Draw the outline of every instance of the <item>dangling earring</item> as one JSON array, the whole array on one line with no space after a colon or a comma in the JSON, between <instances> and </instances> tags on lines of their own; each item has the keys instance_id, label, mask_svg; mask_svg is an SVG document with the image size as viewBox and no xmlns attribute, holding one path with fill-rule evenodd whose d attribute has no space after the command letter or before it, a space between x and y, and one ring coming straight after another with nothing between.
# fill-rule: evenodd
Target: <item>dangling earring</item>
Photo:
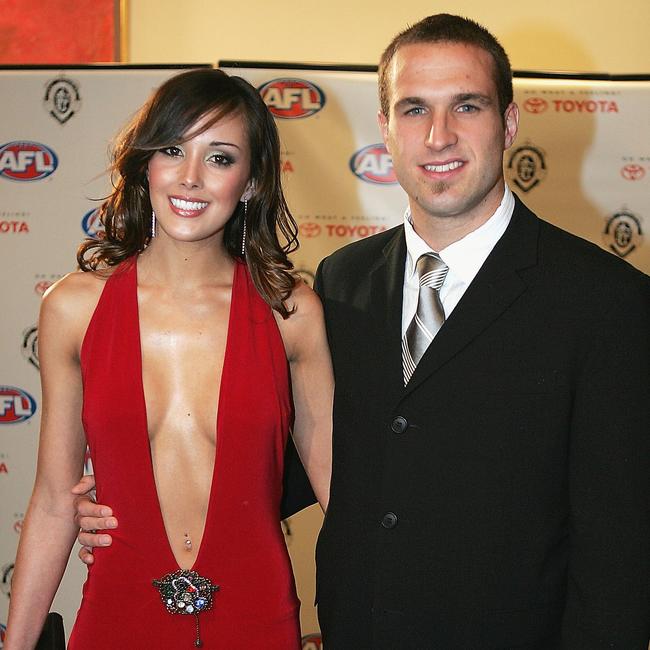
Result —
<instances>
[{"instance_id":1,"label":"dangling earring","mask_svg":"<svg viewBox=\"0 0 650 650\"><path fill-rule=\"evenodd\" d=\"M150 235L152 239L156 237L156 215L154 210L152 210L151 223L151 231Z\"/></svg>"},{"instance_id":2,"label":"dangling earring","mask_svg":"<svg viewBox=\"0 0 650 650\"><path fill-rule=\"evenodd\" d=\"M247 219L248 203L248 199L244 199L244 213L243 228L242 235L241 252L243 258L245 255L245 249L247 229Z\"/></svg>"}]
</instances>

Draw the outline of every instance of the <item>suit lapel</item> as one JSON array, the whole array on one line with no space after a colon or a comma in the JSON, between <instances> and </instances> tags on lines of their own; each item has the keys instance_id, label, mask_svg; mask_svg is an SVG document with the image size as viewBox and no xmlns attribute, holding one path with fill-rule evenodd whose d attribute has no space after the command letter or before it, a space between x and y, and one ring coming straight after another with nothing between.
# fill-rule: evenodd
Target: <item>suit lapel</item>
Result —
<instances>
[{"instance_id":1,"label":"suit lapel","mask_svg":"<svg viewBox=\"0 0 650 650\"><path fill-rule=\"evenodd\" d=\"M403 389L401 350L401 325L403 284L406 253L406 246L403 228L398 228L382 251L382 256L370 272L370 311L375 327L377 374L385 379L388 395L399 395Z\"/></svg>"},{"instance_id":2,"label":"suit lapel","mask_svg":"<svg viewBox=\"0 0 650 650\"><path fill-rule=\"evenodd\" d=\"M527 287L517 271L536 264L537 256L538 220L517 198L512 219L505 233L497 243L456 307L438 333L418 365L403 394L408 395L433 373L465 347L503 313Z\"/></svg>"}]
</instances>

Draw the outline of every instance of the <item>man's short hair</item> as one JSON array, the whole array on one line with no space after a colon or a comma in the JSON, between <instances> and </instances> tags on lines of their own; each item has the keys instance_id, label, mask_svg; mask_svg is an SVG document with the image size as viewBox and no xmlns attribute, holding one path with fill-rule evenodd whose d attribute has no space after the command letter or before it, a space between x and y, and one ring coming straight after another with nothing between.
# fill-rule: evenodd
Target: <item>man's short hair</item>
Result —
<instances>
[{"instance_id":1,"label":"man's short hair","mask_svg":"<svg viewBox=\"0 0 650 650\"><path fill-rule=\"evenodd\" d=\"M381 110L385 117L389 116L390 101L389 94L390 74L389 69L393 58L398 49L406 45L424 43L458 43L475 46L484 50L491 55L493 62L493 75L497 93L500 114L504 115L509 104L513 101L512 72L507 54L496 38L486 29L471 19L443 13L429 16L403 31L395 37L382 54L379 65L379 95Z\"/></svg>"}]
</instances>

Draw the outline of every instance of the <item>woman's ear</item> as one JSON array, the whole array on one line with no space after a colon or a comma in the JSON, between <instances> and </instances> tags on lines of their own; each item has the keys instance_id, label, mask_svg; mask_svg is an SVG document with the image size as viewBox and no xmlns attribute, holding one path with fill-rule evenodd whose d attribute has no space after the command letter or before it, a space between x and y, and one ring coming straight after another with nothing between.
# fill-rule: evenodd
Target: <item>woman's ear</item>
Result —
<instances>
[{"instance_id":1,"label":"woman's ear","mask_svg":"<svg viewBox=\"0 0 650 650\"><path fill-rule=\"evenodd\" d=\"M254 194L255 190L255 183L252 179L248 184L244 192L241 197L240 201L242 202L250 200Z\"/></svg>"}]
</instances>

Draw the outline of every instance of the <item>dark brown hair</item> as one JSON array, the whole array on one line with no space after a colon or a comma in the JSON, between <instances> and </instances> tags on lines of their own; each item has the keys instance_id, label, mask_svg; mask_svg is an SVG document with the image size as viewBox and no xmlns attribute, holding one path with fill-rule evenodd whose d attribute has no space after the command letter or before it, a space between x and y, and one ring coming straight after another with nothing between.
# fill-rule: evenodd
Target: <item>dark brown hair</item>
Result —
<instances>
[{"instance_id":1,"label":"dark brown hair","mask_svg":"<svg viewBox=\"0 0 650 650\"><path fill-rule=\"evenodd\" d=\"M281 183L280 142L275 122L256 89L243 79L216 69L196 69L175 76L163 83L117 138L113 148L111 169L114 191L100 206L100 218L105 230L103 239L83 241L77 252L78 264L83 271L95 270L116 265L144 249L150 240L151 206L148 188L147 171L149 160L157 150L182 142L186 136L202 118L210 116L201 127L204 131L226 116L237 114L241 116L245 125L251 152L251 176L254 186L246 217L246 250L245 259L256 287L262 298L286 319L290 313L285 303L297 281L287 255L297 248L297 227L285 201ZM232 258L243 258L241 248L244 214L243 203L239 203L224 229L224 245Z\"/></svg>"},{"instance_id":2,"label":"dark brown hair","mask_svg":"<svg viewBox=\"0 0 650 650\"><path fill-rule=\"evenodd\" d=\"M505 116L505 111L513 100L512 71L507 54L496 38L487 30L476 22L464 17L444 13L429 16L398 34L383 52L379 66L379 94L381 111L388 119L390 104L390 74L389 70L390 64L397 50L405 45L423 43L458 43L475 46L484 50L491 55L493 62L493 75L498 97L500 115Z\"/></svg>"}]
</instances>

